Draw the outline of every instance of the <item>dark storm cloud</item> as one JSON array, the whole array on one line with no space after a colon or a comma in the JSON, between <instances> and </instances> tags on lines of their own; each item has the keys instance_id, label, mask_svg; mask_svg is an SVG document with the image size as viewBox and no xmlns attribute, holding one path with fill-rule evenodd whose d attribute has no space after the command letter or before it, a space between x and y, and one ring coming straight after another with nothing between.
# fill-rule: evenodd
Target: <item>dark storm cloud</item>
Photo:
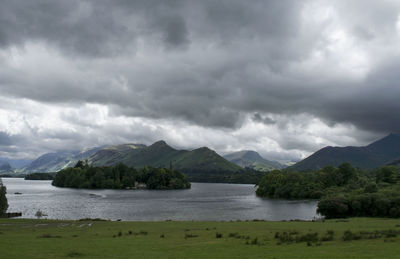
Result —
<instances>
[{"instance_id":1,"label":"dark storm cloud","mask_svg":"<svg viewBox=\"0 0 400 259\"><path fill-rule=\"evenodd\" d=\"M334 121L343 121L353 123L361 128L383 132L400 132L400 124L398 123L400 119L400 114L395 111L400 111L400 103L398 99L400 95L400 88L398 82L400 82L400 74L398 73L400 64L398 57L389 63L383 64L366 78L365 85L358 86L355 90L346 92L342 95L338 101L331 100L326 110L321 111L321 115L330 118Z\"/></svg>"},{"instance_id":2,"label":"dark storm cloud","mask_svg":"<svg viewBox=\"0 0 400 259\"><path fill-rule=\"evenodd\" d=\"M29 99L66 106L78 106L88 102L108 105L112 116L122 115L142 118L175 119L211 128L240 128L248 114L255 121L283 129L288 128L288 123L270 115L294 116L305 113L318 118L333 127L338 123L350 123L360 129L380 134L392 131L400 132L399 95L399 53L392 54L399 42L397 24L400 6L394 2L348 1L325 1L338 13L318 21L318 11L303 12L315 3L325 7L322 1L246 1L234 0L212 1L149 0L79 1L34 0L30 1L0 0L0 49L8 53L18 49L15 61L6 54L0 56L0 81L1 95ZM308 143L296 137L283 137L278 141L283 149L301 149L309 151L318 148L320 144ZM90 128L101 128L95 124L87 123L84 118L63 114L62 119ZM72 132L49 132L41 137L65 139L73 138ZM358 72L358 60L364 52L373 57L367 61L365 72ZM341 46L334 45L342 39L335 36L348 33L347 40ZM356 62L353 74L350 62ZM23 57L20 65L17 61L19 54ZM359 49L364 51L357 56L354 52ZM308 121L304 121L301 127L307 127ZM330 11L322 10L322 16Z\"/></svg>"},{"instance_id":3,"label":"dark storm cloud","mask_svg":"<svg viewBox=\"0 0 400 259\"><path fill-rule=\"evenodd\" d=\"M0 12L0 44L5 47L17 44L23 44L29 41L44 41L53 43L60 47L60 49L70 54L75 52L86 55L95 56L118 51L117 45L120 41L124 42L132 36L128 34L126 28L117 22L112 11L102 4L96 5L86 1L56 1L48 0L26 1L2 0Z\"/></svg>"},{"instance_id":4,"label":"dark storm cloud","mask_svg":"<svg viewBox=\"0 0 400 259\"><path fill-rule=\"evenodd\" d=\"M150 43L159 41L163 43L167 52L183 46L183 51L191 52L187 48L192 43L201 45L198 51L185 61L165 58L158 63L151 64L152 70L134 72L129 65L118 70L112 66L106 72L106 78L102 78L103 71L89 63L91 73L77 72L77 76L56 71L49 76L18 77L19 71L11 69L0 72L2 85L10 87L7 92L12 95L23 96L46 102L73 102L86 101L96 103L108 103L122 106L116 111L123 111L128 115L159 118L168 117L179 117L205 126L234 127L240 125L241 111L237 109L235 99L240 97L240 92L250 84L247 77L259 71L257 66L254 71L246 66L250 59L259 59L257 54L248 49L246 39L254 42L257 47L256 51L265 51L266 65L277 70L286 60L303 53L291 51L279 46L288 45L296 31L298 16L296 10L301 6L290 1L269 2L257 1L250 5L240 1L206 1L200 4L196 1L112 1L74 1L68 3L61 1L34 1L27 4L20 1L6 2L7 8L1 10L9 15L2 16L4 21L0 26L3 47L39 40L76 54L101 57L110 55L110 51L115 50L120 53L114 55L122 55L127 47L127 55L135 48L132 39L141 38ZM122 73L128 82L126 91L121 91L122 85L113 85L114 73ZM202 57L203 45L215 44L216 48L206 58ZM262 83L249 89L249 93L258 96L258 91L264 92ZM223 52L219 60L214 60L213 54L219 55L219 51ZM196 62L197 58L201 59L201 63Z\"/></svg>"},{"instance_id":5,"label":"dark storm cloud","mask_svg":"<svg viewBox=\"0 0 400 259\"><path fill-rule=\"evenodd\" d=\"M263 116L258 113L255 113L252 118L254 121L261 122L268 125L269 124L274 124L277 122L271 118L267 116Z\"/></svg>"}]
</instances>

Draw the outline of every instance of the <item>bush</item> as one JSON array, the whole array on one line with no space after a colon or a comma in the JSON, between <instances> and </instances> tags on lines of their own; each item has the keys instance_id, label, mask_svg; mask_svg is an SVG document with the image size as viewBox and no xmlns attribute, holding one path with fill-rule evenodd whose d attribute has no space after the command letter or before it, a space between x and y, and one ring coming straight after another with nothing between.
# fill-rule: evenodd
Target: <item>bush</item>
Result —
<instances>
[{"instance_id":1,"label":"bush","mask_svg":"<svg viewBox=\"0 0 400 259\"><path fill-rule=\"evenodd\" d=\"M317 213L319 213L323 215L327 218L337 218L346 217L348 212L348 207L346 199L343 197L332 197L328 198L325 198L319 201L318 204Z\"/></svg>"},{"instance_id":2,"label":"bush","mask_svg":"<svg viewBox=\"0 0 400 259\"><path fill-rule=\"evenodd\" d=\"M345 241L359 240L361 239L361 235L354 233L349 230L345 231L343 235L342 240Z\"/></svg>"}]
</instances>

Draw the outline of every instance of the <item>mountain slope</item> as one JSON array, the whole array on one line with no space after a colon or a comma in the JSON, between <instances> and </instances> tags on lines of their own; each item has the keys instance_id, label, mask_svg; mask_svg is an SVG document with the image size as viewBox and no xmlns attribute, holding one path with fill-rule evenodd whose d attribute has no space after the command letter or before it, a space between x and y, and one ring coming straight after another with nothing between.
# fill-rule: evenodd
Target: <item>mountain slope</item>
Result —
<instances>
[{"instance_id":1,"label":"mountain slope","mask_svg":"<svg viewBox=\"0 0 400 259\"><path fill-rule=\"evenodd\" d=\"M390 165L396 166L400 167L400 158L395 160L394 160L387 164Z\"/></svg>"},{"instance_id":2,"label":"mountain slope","mask_svg":"<svg viewBox=\"0 0 400 259\"><path fill-rule=\"evenodd\" d=\"M12 159L0 157L0 164L5 163L3 162L8 162L11 167L15 169L19 169L27 166L34 160L30 159Z\"/></svg>"},{"instance_id":3,"label":"mountain slope","mask_svg":"<svg viewBox=\"0 0 400 259\"><path fill-rule=\"evenodd\" d=\"M302 170L316 170L328 166L337 166L345 162L350 162L353 166L361 168L370 169L376 168L387 164L400 157L400 134L389 134L389 135L364 147L326 147L316 152L310 156L291 167L292 169L301 171Z\"/></svg>"},{"instance_id":4,"label":"mountain slope","mask_svg":"<svg viewBox=\"0 0 400 259\"><path fill-rule=\"evenodd\" d=\"M55 172L68 167L74 166L78 160L84 160L93 154L102 149L102 147L96 147L87 150L77 151L63 151L44 154L19 171L24 173L35 172Z\"/></svg>"},{"instance_id":5,"label":"mountain slope","mask_svg":"<svg viewBox=\"0 0 400 259\"><path fill-rule=\"evenodd\" d=\"M110 166L119 163L123 162L129 154L130 155L137 154L141 150L147 146L140 144L122 144L120 145L108 146L97 151L92 154L88 157L89 163L95 166Z\"/></svg>"},{"instance_id":6,"label":"mountain slope","mask_svg":"<svg viewBox=\"0 0 400 259\"><path fill-rule=\"evenodd\" d=\"M240 167L228 161L219 155L214 151L206 147L202 147L194 150L182 153L176 157L176 159L173 163L174 168L179 169L185 172L209 172L218 173L237 172L241 170Z\"/></svg>"},{"instance_id":7,"label":"mountain slope","mask_svg":"<svg viewBox=\"0 0 400 259\"><path fill-rule=\"evenodd\" d=\"M10 164L6 161L0 161L0 173L12 173L13 171L13 170Z\"/></svg>"},{"instance_id":8,"label":"mountain slope","mask_svg":"<svg viewBox=\"0 0 400 259\"><path fill-rule=\"evenodd\" d=\"M245 151L240 151L229 154L224 156L224 158L233 163L239 166L244 168L246 167L254 169L260 171L269 171L275 169L280 169L284 167L283 165L278 162L274 161L270 161L260 156L258 152L247 150L243 150Z\"/></svg>"},{"instance_id":9,"label":"mountain slope","mask_svg":"<svg viewBox=\"0 0 400 259\"><path fill-rule=\"evenodd\" d=\"M170 163L177 159L180 154L186 151L180 151L175 149L171 147L164 141L159 141L147 147L142 149L137 153L130 153L123 161L125 164L136 167L141 167L150 165L156 167L169 167Z\"/></svg>"}]
</instances>

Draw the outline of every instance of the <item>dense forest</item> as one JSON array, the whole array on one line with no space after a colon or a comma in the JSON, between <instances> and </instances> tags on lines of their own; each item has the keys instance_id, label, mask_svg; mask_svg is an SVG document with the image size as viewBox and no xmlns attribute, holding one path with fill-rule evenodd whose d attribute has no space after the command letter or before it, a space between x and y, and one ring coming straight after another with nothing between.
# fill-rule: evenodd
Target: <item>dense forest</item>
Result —
<instances>
[{"instance_id":1,"label":"dense forest","mask_svg":"<svg viewBox=\"0 0 400 259\"><path fill-rule=\"evenodd\" d=\"M0 180L0 217L5 215L6 212L8 208L8 204L6 196L6 188L2 183L1 178Z\"/></svg>"},{"instance_id":2,"label":"dense forest","mask_svg":"<svg viewBox=\"0 0 400 259\"><path fill-rule=\"evenodd\" d=\"M258 196L274 198L295 199L320 199L318 205L317 212L328 218L332 218L356 216L399 217L400 217L400 168L393 166L387 166L371 171L367 171L354 168L348 163L340 165L339 168L329 167L313 172L286 172L278 170L274 170L262 178L256 192Z\"/></svg>"},{"instance_id":3,"label":"dense forest","mask_svg":"<svg viewBox=\"0 0 400 259\"><path fill-rule=\"evenodd\" d=\"M26 180L54 180L56 173L32 173L27 175L23 178Z\"/></svg>"},{"instance_id":4,"label":"dense forest","mask_svg":"<svg viewBox=\"0 0 400 259\"><path fill-rule=\"evenodd\" d=\"M127 189L142 188L144 187L148 189L185 189L190 188L190 184L185 175L172 169L160 168L144 167L140 170L120 164L108 167L92 167L80 161L74 166L76 167L64 169L58 172L52 183L54 186L63 187L79 188L100 189Z\"/></svg>"},{"instance_id":5,"label":"dense forest","mask_svg":"<svg viewBox=\"0 0 400 259\"><path fill-rule=\"evenodd\" d=\"M224 171L219 170L217 171L209 171L206 173L201 171L191 170L186 170L185 172L190 182L198 182L221 183L225 183L248 184L257 184L262 178L265 174L265 172L258 171L250 168L245 168L238 172Z\"/></svg>"}]
</instances>

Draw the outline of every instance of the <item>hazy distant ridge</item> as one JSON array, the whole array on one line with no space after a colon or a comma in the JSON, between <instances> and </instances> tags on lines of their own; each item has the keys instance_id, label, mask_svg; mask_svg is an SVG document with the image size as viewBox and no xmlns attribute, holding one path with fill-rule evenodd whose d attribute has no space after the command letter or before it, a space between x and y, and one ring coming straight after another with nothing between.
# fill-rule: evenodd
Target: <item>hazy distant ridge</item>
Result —
<instances>
[{"instance_id":1,"label":"hazy distant ridge","mask_svg":"<svg viewBox=\"0 0 400 259\"><path fill-rule=\"evenodd\" d=\"M260 171L269 171L275 169L280 169L285 167L285 166L276 161L271 161L264 158L258 153L254 151L248 150L242 150L244 151L240 151L225 155L224 158L231 162L244 168L251 168Z\"/></svg>"}]
</instances>

